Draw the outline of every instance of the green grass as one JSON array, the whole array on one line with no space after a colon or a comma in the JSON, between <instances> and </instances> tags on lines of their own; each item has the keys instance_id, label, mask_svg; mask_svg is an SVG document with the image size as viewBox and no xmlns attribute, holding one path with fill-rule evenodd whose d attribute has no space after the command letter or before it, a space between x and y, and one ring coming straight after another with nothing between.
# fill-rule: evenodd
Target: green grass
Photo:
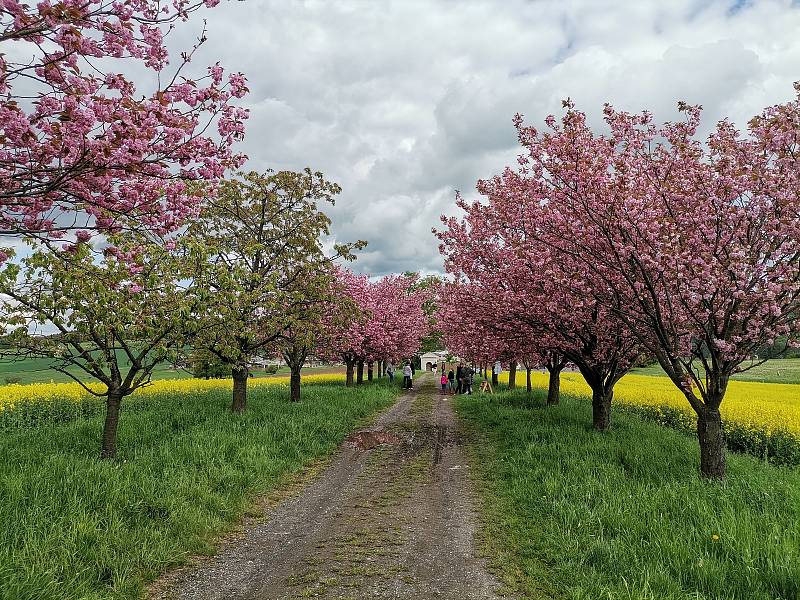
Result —
<instances>
[{"instance_id":1,"label":"green grass","mask_svg":"<svg viewBox=\"0 0 800 600\"><path fill-rule=\"evenodd\" d=\"M18 383L24 384L53 382L60 383L73 381L70 377L51 368L52 363L49 359L39 358L27 358L19 360L0 359L0 386L5 382L5 378L19 379ZM160 364L153 373L153 379L180 379L191 378L192 374L188 371L174 368L168 364ZM316 372L329 372L332 367L310 368L303 368L304 373L312 374ZM261 369L255 369L253 373L254 377L275 376ZM288 375L290 370L286 367L282 367L278 370L277 375L284 374ZM80 372L76 369L72 370L76 373Z\"/></svg>"},{"instance_id":2,"label":"green grass","mask_svg":"<svg viewBox=\"0 0 800 600\"><path fill-rule=\"evenodd\" d=\"M800 384L800 358L788 358L786 359L774 359L753 367L745 372L735 375L732 379L743 381L750 381L770 383ZM645 375L667 377L658 362L644 367L633 369L630 373ZM748 363L744 363L742 367L746 367Z\"/></svg>"},{"instance_id":3,"label":"green grass","mask_svg":"<svg viewBox=\"0 0 800 600\"><path fill-rule=\"evenodd\" d=\"M591 410L588 402L566 397L558 407L545 407L543 393L537 391L532 402L521 392L499 394L488 401L486 396L459 397L456 405L467 426L477 479L481 487L484 549L516 598L699 600L767 600L800 598L800 471L770 466L748 456L728 454L729 478L725 485L702 482L698 476L698 447L693 438L628 415L615 413L612 431L604 435L590 430Z\"/></svg>"},{"instance_id":4,"label":"green grass","mask_svg":"<svg viewBox=\"0 0 800 600\"><path fill-rule=\"evenodd\" d=\"M211 553L215 537L235 524L247 510L256 495L268 493L311 462L329 454L353 427L393 400L398 388L379 383L350 390L340 385L305 385L302 403L287 403L285 386L266 386L250 389L247 413L235 416L228 411L230 391L146 399L131 399L124 403L119 434L119 457L117 462L98 461L101 417L2 434L0 445L0 598L11 600L140 598L145 584L170 567L184 562L188 554Z\"/></svg>"}]
</instances>

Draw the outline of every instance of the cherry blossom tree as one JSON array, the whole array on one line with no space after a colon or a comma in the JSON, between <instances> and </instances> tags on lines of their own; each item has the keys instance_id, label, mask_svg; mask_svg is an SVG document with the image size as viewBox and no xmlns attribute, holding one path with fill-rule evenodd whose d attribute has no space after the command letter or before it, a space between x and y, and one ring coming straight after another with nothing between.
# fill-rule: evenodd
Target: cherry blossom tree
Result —
<instances>
[{"instance_id":1,"label":"cherry blossom tree","mask_svg":"<svg viewBox=\"0 0 800 600\"><path fill-rule=\"evenodd\" d=\"M701 116L701 108L680 104L685 119L657 126L648 112L633 116L606 106L605 117L610 132L602 136L591 131L583 114L569 102L560 123L551 117L543 133L517 122L524 151L517 174L517 194L546 199L537 237L559 255L583 264L588 285L577 286L621 320L656 359L697 414L701 474L708 478L725 478L725 442L720 410L730 376L752 367L756 349L782 337L791 344L800 334L800 157L800 85L795 86L799 96L790 102L765 109L751 120L745 133L726 120L719 122L704 144L695 137Z\"/></svg>"},{"instance_id":2,"label":"cherry blossom tree","mask_svg":"<svg viewBox=\"0 0 800 600\"><path fill-rule=\"evenodd\" d=\"M428 289L416 287L417 277L392 275L372 281L365 275L357 275L347 270L341 269L339 275L341 283L362 316L346 327L337 326L329 330L326 335L327 342L319 349L328 357L338 357L346 364L346 385L353 385L355 373L357 383L363 382L363 366L375 361L396 360L413 355L418 351L422 340L430 332L430 325L424 307L430 296Z\"/></svg>"},{"instance_id":3,"label":"cherry blossom tree","mask_svg":"<svg viewBox=\"0 0 800 600\"><path fill-rule=\"evenodd\" d=\"M215 181L230 167L238 167L245 157L232 151L233 144L243 136L247 111L233 102L247 94L246 80L239 72L226 75L219 63L193 78L187 72L193 53L206 40L204 30L195 45L171 65L164 38L199 8L215 6L220 0L177 0L167 3L156 0L44 0L31 4L15 0L0 2L0 235L34 235L46 239L59 238L72 229L85 238L95 231L112 232L124 227L167 233L198 213L202 188L186 184L196 180Z\"/></svg>"},{"instance_id":4,"label":"cherry blossom tree","mask_svg":"<svg viewBox=\"0 0 800 600\"><path fill-rule=\"evenodd\" d=\"M354 374L355 366L360 357L365 356L366 325L371 314L370 309L371 305L369 292L370 284L367 275L358 275L347 269L339 268L336 272L338 284L353 304L354 308L354 318L352 322L342 322L342 320L325 320L322 324L321 335L315 352L319 355L330 360L340 360L344 362L346 367L346 385L350 388L354 383Z\"/></svg>"},{"instance_id":5,"label":"cherry blossom tree","mask_svg":"<svg viewBox=\"0 0 800 600\"><path fill-rule=\"evenodd\" d=\"M368 322L365 339L365 360L369 363L380 360L395 359L412 356L419 351L422 341L430 332L430 322L424 308L432 295L427 287L418 287L419 278L414 274L397 276L393 275L386 276L371 284L371 317Z\"/></svg>"},{"instance_id":6,"label":"cherry blossom tree","mask_svg":"<svg viewBox=\"0 0 800 600\"><path fill-rule=\"evenodd\" d=\"M538 338L526 325L516 320L496 302L494 297L477 281L455 280L441 284L437 302L439 307L438 320L445 328L443 333L447 348L459 356L483 368L497 361L508 367L509 373L508 389L516 388L516 365L520 361L527 366L527 390L531 392L530 371L539 362L537 346Z\"/></svg>"},{"instance_id":7,"label":"cherry blossom tree","mask_svg":"<svg viewBox=\"0 0 800 600\"><path fill-rule=\"evenodd\" d=\"M458 201L465 214L463 220L442 218L446 228L438 234L447 270L457 278L471 282L470 297L483 300L477 313L492 315L487 326L509 340L508 329L522 328L538 339L541 354L554 352L550 378L557 379L566 359L576 365L592 390L593 427L604 432L610 427L613 390L616 383L633 365L642 353L641 346L610 307L592 297L578 282L584 281L585 265L567 255L557 254L537 237L545 212L537 195L519 193L515 177L510 176L481 182L478 189L487 196L488 203ZM551 380L551 402L555 403L558 384Z\"/></svg>"}]
</instances>

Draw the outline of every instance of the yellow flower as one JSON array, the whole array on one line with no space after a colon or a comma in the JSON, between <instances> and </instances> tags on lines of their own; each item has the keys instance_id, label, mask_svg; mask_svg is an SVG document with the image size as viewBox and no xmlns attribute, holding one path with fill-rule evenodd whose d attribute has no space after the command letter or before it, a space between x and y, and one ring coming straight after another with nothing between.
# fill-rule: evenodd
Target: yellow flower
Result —
<instances>
[{"instance_id":1,"label":"yellow flower","mask_svg":"<svg viewBox=\"0 0 800 600\"><path fill-rule=\"evenodd\" d=\"M46 403L58 400L65 400L77 402L88 397L89 393L77 383L50 383L22 384L11 384L0 386L0 411L11 408L21 402L36 402ZM232 390L232 379L188 379L169 379L157 380L135 392L139 396L149 396L161 394L180 393L185 394L215 390ZM328 383L344 381L346 375L338 373L304 375L302 379L302 383ZM288 385L290 378L283 376L252 378L248 385L256 387L263 385ZM91 383L90 388L101 393L105 386Z\"/></svg>"},{"instance_id":2,"label":"yellow flower","mask_svg":"<svg viewBox=\"0 0 800 600\"><path fill-rule=\"evenodd\" d=\"M731 381L721 407L723 419L726 423L757 433L786 432L800 438L800 385L735 381ZM676 410L685 415L687 424L692 424L695 419L694 413L684 396L667 377L628 374L615 385L614 402L661 411L665 408ZM579 373L567 372L561 376L561 389L564 393L590 397L592 392ZM533 386L547 389L549 376L545 373L535 372L531 374ZM525 371L517 375L517 385L525 385ZM500 374L501 381L507 382L508 376L507 372Z\"/></svg>"},{"instance_id":3,"label":"yellow flower","mask_svg":"<svg viewBox=\"0 0 800 600\"><path fill-rule=\"evenodd\" d=\"M716 542L717 541L720 539L720 536L716 534L713 534L711 537L712 540Z\"/></svg>"}]
</instances>

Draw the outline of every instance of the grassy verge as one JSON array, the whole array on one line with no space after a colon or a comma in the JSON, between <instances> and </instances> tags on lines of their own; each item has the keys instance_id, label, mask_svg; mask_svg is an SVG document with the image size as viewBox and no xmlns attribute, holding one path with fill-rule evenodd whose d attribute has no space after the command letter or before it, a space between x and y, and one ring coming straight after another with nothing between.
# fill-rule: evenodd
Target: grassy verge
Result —
<instances>
[{"instance_id":1,"label":"grassy verge","mask_svg":"<svg viewBox=\"0 0 800 600\"><path fill-rule=\"evenodd\" d=\"M748 454L777 465L793 467L800 467L800 437L795 433L779 429L771 431L748 423L742 423L732 420L723 421L727 446L730 451ZM697 434L697 421L694 413L668 406L638 406L634 404L617 403L616 410L620 412L629 412L641 418L682 432L694 438Z\"/></svg>"},{"instance_id":2,"label":"grassy verge","mask_svg":"<svg viewBox=\"0 0 800 600\"><path fill-rule=\"evenodd\" d=\"M486 396L459 397L457 405L470 433L473 460L482 490L485 549L516 597L527 598L695 600L728 599L755 600L794 599L800 597L800 471L766 465L749 456L729 455L729 481L723 485L699 481L696 442L687 436L627 414L615 413L613 430L605 435L590 431L590 403L567 396L558 407L544 407L541 392L530 401L523 392L499 394L488 401Z\"/></svg>"},{"instance_id":3,"label":"grassy verge","mask_svg":"<svg viewBox=\"0 0 800 600\"><path fill-rule=\"evenodd\" d=\"M729 385L721 409L726 435L731 448L782 465L800 466L800 385L795 385L732 381ZM662 424L692 433L696 432L696 415L681 393L668 378L632 374L628 374L614 386L614 403L617 408L631 411ZM591 391L580 373L564 372L561 377L561 389L565 394L587 398L591 398ZM533 385L540 389L547 389L548 375L537 372L532 374ZM517 377L517 386L524 385L524 373ZM502 373L500 382L507 382L508 374Z\"/></svg>"},{"instance_id":4,"label":"grassy verge","mask_svg":"<svg viewBox=\"0 0 800 600\"><path fill-rule=\"evenodd\" d=\"M120 429L119 461L113 463L96 460L102 419L99 415L62 424L4 433L0 440L0 583L0 598L19 600L133 598L141 596L146 583L171 566L183 563L188 555L213 552L212 540L240 519L256 495L268 493L312 461L330 453L353 427L393 400L397 388L380 384L348 389L341 385L305 385L302 403L287 403L285 386L258 386L251 389L248 411L238 416L227 411L230 391L218 390L192 394L167 394L136 401L123 411Z\"/></svg>"}]
</instances>

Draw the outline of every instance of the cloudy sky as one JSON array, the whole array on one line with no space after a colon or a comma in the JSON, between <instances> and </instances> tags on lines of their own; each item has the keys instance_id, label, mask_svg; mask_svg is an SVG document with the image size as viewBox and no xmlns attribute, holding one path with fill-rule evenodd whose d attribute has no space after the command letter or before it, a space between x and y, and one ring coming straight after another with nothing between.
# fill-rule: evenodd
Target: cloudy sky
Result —
<instances>
[{"instance_id":1,"label":"cloudy sky","mask_svg":"<svg viewBox=\"0 0 800 600\"><path fill-rule=\"evenodd\" d=\"M455 189L473 196L475 180L495 174L518 154L511 118L517 111L537 125L550 113L559 113L561 100L570 96L598 127L604 101L633 112L648 108L660 119L673 118L678 100L704 105L707 128L724 115L741 124L763 107L792 98L792 82L800 78L800 7L789 1L669 1L409 0L249 1L223 3L206 13L209 39L194 64L220 63L248 75L251 91L247 99L251 114L243 150L250 156L249 169L299 169L309 166L343 185L343 193L333 210L334 234L340 240L368 239L369 245L354 268L373 275L410 270L437 272L442 266L431 230L442 213L453 214ZM193 18L171 43L197 31L199 23Z\"/></svg>"}]
</instances>

